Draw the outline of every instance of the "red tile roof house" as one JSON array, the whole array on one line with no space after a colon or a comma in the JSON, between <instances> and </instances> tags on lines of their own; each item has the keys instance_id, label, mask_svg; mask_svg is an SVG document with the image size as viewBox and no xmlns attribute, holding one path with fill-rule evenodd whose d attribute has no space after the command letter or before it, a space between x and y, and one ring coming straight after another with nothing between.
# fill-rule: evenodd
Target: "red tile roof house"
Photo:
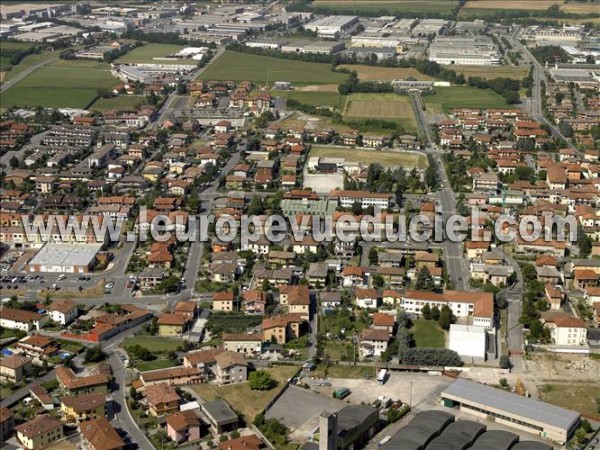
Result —
<instances>
[{"instance_id":1,"label":"red tile roof house","mask_svg":"<svg viewBox=\"0 0 600 450\"><path fill-rule=\"evenodd\" d=\"M200 429L200 421L197 415L192 411L180 411L166 417L167 430L167 434L170 439L177 443L188 442L199 440L201 436Z\"/></svg>"}]
</instances>

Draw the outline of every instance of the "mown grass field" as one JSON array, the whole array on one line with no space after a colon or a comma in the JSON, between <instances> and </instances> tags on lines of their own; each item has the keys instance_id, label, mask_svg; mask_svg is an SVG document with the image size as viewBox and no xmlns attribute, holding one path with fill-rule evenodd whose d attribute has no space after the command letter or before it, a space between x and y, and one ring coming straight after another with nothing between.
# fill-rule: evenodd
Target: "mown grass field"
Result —
<instances>
[{"instance_id":1,"label":"mown grass field","mask_svg":"<svg viewBox=\"0 0 600 450\"><path fill-rule=\"evenodd\" d=\"M540 386L539 390L542 400L551 404L562 407L582 413L587 417L597 421L600 420L600 413L598 413L595 399L600 397L600 383L563 383L559 384L548 384Z\"/></svg>"},{"instance_id":2,"label":"mown grass field","mask_svg":"<svg viewBox=\"0 0 600 450\"><path fill-rule=\"evenodd\" d=\"M365 94L359 93L350 95L347 100L343 118L352 120L361 119L378 119L398 122L403 125L406 130L412 132L416 131L417 127L416 121L412 107L408 97L395 94Z\"/></svg>"},{"instance_id":3,"label":"mown grass field","mask_svg":"<svg viewBox=\"0 0 600 450\"><path fill-rule=\"evenodd\" d=\"M402 152L395 152L372 150L358 150L354 149L350 150L346 148L327 146L320 146L316 145L311 147L310 157L339 157L365 164L375 163L379 163L384 166L389 167L413 167L426 168L428 165L427 158L423 155L414 153Z\"/></svg>"},{"instance_id":4,"label":"mown grass field","mask_svg":"<svg viewBox=\"0 0 600 450\"><path fill-rule=\"evenodd\" d=\"M139 345L148 349L154 352L167 352L176 350L183 342L181 339L160 337L154 336L138 336L125 339L122 346L125 348L136 345Z\"/></svg>"},{"instance_id":5,"label":"mown grass field","mask_svg":"<svg viewBox=\"0 0 600 450\"><path fill-rule=\"evenodd\" d=\"M116 62L121 63L160 63L160 61L153 58L158 58L165 57L170 54L180 51L183 47L177 45L161 44L152 43L139 47L137 47L131 50L117 59ZM166 61L161 62L170 64L189 64L194 65L198 62L196 61L185 59L184 60Z\"/></svg>"},{"instance_id":6,"label":"mown grass field","mask_svg":"<svg viewBox=\"0 0 600 450\"><path fill-rule=\"evenodd\" d=\"M418 80L432 80L433 78L423 74L413 68L399 68L383 67L363 65L357 65L346 64L338 66L352 71L356 71L359 79L365 81L390 81L396 79L405 79L411 77Z\"/></svg>"},{"instance_id":7,"label":"mown grass field","mask_svg":"<svg viewBox=\"0 0 600 450\"><path fill-rule=\"evenodd\" d=\"M555 4L560 5L564 4L564 0L468 0L462 10L475 9L481 9L508 10L506 9L515 10L546 10L551 6Z\"/></svg>"},{"instance_id":8,"label":"mown grass field","mask_svg":"<svg viewBox=\"0 0 600 450\"><path fill-rule=\"evenodd\" d=\"M344 378L361 379L367 376L375 377L375 368L372 366L366 366L358 365L354 366L350 365L332 365L328 367L321 363L311 374L311 375L319 377Z\"/></svg>"},{"instance_id":9,"label":"mown grass field","mask_svg":"<svg viewBox=\"0 0 600 450\"><path fill-rule=\"evenodd\" d=\"M135 109L146 101L144 96L128 95L120 95L120 96L109 98L101 98L95 101L94 103L89 109L102 112L104 111L116 109Z\"/></svg>"},{"instance_id":10,"label":"mown grass field","mask_svg":"<svg viewBox=\"0 0 600 450\"><path fill-rule=\"evenodd\" d=\"M424 348L445 348L445 334L437 322L433 320L417 319L410 330L417 347Z\"/></svg>"},{"instance_id":11,"label":"mown grass field","mask_svg":"<svg viewBox=\"0 0 600 450\"><path fill-rule=\"evenodd\" d=\"M34 107L38 106L60 108L84 108L95 98L98 88L110 88L116 85L118 81L110 73L108 64L81 61L57 61L37 70L3 93L2 104L3 109L11 106Z\"/></svg>"},{"instance_id":12,"label":"mown grass field","mask_svg":"<svg viewBox=\"0 0 600 450\"><path fill-rule=\"evenodd\" d=\"M467 86L456 86L452 87L443 87L437 88L435 94L423 96L424 101L427 109L427 113L434 114L442 114L450 109L457 108L508 108L510 107L501 96L490 90L485 90Z\"/></svg>"},{"instance_id":13,"label":"mown grass field","mask_svg":"<svg viewBox=\"0 0 600 450\"><path fill-rule=\"evenodd\" d=\"M270 91L273 96L296 100L302 103L314 106L320 106L324 107L329 106L340 109L343 108L346 98L346 97L334 92L321 92L299 91Z\"/></svg>"},{"instance_id":14,"label":"mown grass field","mask_svg":"<svg viewBox=\"0 0 600 450\"><path fill-rule=\"evenodd\" d=\"M232 407L235 410L242 413L247 422L252 422L257 414L262 411L267 404L273 399L282 388L285 382L295 374L299 366L277 366L265 369L277 383L277 386L272 389L267 391L251 390L248 383L241 383L224 386L219 386L213 383L199 384L190 386L201 398L205 402L215 400L221 398L227 401Z\"/></svg>"},{"instance_id":15,"label":"mown grass field","mask_svg":"<svg viewBox=\"0 0 600 450\"><path fill-rule=\"evenodd\" d=\"M329 64L298 61L230 51L226 51L219 59L215 61L204 71L200 74L199 78L205 80L222 80L241 81L246 80L264 83L272 84L276 81L287 81L298 84L339 84L348 78L347 74L332 72Z\"/></svg>"},{"instance_id":16,"label":"mown grass field","mask_svg":"<svg viewBox=\"0 0 600 450\"><path fill-rule=\"evenodd\" d=\"M462 73L467 78L472 76L475 77L480 77L485 79L502 78L509 78L519 80L526 78L529 72L529 68L525 66L479 66L457 65L448 65L447 68L453 70L458 73Z\"/></svg>"},{"instance_id":17,"label":"mown grass field","mask_svg":"<svg viewBox=\"0 0 600 450\"><path fill-rule=\"evenodd\" d=\"M346 1L342 0L317 0L312 3L318 13L319 7L336 10L340 12L349 11L372 11L385 10L391 13L421 13L434 12L442 14L450 13L458 4L458 1L452 0L391 0L387 1L377 0L373 1L365 0Z\"/></svg>"}]
</instances>

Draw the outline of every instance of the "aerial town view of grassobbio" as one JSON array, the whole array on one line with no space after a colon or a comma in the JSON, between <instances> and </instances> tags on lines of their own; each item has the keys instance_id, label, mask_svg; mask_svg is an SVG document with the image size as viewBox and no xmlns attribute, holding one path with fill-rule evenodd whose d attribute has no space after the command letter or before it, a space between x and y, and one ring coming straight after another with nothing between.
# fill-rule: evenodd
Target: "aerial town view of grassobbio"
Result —
<instances>
[{"instance_id":1,"label":"aerial town view of grassobbio","mask_svg":"<svg viewBox=\"0 0 600 450\"><path fill-rule=\"evenodd\" d=\"M143 449L303 450L600 450L600 0L1 0L0 11L0 449L95 450Z\"/></svg>"}]
</instances>

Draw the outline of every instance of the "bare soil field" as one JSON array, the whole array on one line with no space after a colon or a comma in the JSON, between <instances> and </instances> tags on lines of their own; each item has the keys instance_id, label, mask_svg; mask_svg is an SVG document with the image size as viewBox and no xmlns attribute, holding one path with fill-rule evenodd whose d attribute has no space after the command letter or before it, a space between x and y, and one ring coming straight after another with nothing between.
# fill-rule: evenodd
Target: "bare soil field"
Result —
<instances>
[{"instance_id":1,"label":"bare soil field","mask_svg":"<svg viewBox=\"0 0 600 450\"><path fill-rule=\"evenodd\" d=\"M393 119L407 116L413 111L405 103L395 102L365 101L352 101L347 111L346 116L350 118L376 118Z\"/></svg>"},{"instance_id":2,"label":"bare soil field","mask_svg":"<svg viewBox=\"0 0 600 450\"><path fill-rule=\"evenodd\" d=\"M600 1L595 1L591 3L565 3L561 8L561 10L570 13L586 14L587 13L600 13Z\"/></svg>"},{"instance_id":3,"label":"bare soil field","mask_svg":"<svg viewBox=\"0 0 600 450\"><path fill-rule=\"evenodd\" d=\"M530 10L546 10L551 6L555 4L561 5L565 2L562 0L485 0L468 0L464 7L466 9L499 9Z\"/></svg>"},{"instance_id":4,"label":"bare soil field","mask_svg":"<svg viewBox=\"0 0 600 450\"><path fill-rule=\"evenodd\" d=\"M361 65L350 65L347 64L338 66L341 68L347 69L351 71L356 71L359 79L365 81L390 81L396 79L405 79L409 77L425 81L434 79L433 78L423 74L413 68L399 68L381 67Z\"/></svg>"},{"instance_id":5,"label":"bare soil field","mask_svg":"<svg viewBox=\"0 0 600 450\"><path fill-rule=\"evenodd\" d=\"M296 89L296 90L300 91L313 92L338 92L338 85L334 84L325 84L321 85L313 85L301 86Z\"/></svg>"}]
</instances>

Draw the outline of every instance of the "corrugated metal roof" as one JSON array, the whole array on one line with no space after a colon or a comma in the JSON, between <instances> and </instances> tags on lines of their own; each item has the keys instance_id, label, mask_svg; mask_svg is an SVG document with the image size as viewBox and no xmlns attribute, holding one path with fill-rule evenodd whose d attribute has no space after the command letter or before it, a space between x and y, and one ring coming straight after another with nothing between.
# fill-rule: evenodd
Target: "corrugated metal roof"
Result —
<instances>
[{"instance_id":1,"label":"corrugated metal roof","mask_svg":"<svg viewBox=\"0 0 600 450\"><path fill-rule=\"evenodd\" d=\"M449 395L458 397L467 401L486 405L491 408L501 410L511 414L516 415L543 423L555 427L567 429L571 428L573 424L579 420L581 414L536 400L524 397L498 389L481 384L462 379L458 379L452 384L442 393L442 397Z\"/></svg>"}]
</instances>

